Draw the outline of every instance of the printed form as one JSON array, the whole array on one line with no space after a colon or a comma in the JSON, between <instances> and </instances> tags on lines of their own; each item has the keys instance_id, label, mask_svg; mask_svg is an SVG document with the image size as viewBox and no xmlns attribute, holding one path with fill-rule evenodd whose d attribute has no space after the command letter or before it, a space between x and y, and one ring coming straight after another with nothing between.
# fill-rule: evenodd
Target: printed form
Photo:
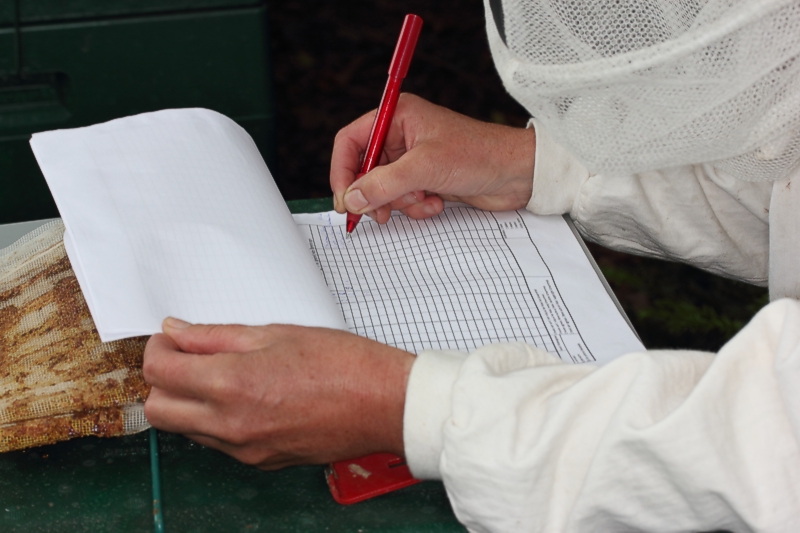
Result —
<instances>
[{"instance_id":1,"label":"printed form","mask_svg":"<svg viewBox=\"0 0 800 533\"><path fill-rule=\"evenodd\" d=\"M541 348L569 363L603 363L625 353L644 350L605 289L571 230L561 217L539 217L524 211L492 213L461 205L448 205L441 216L425 220L413 220L398 214L383 226L365 218L349 238L345 233L345 217L334 212L294 216L351 332L416 353L426 349L452 349L470 351L491 342L521 341Z\"/></svg>"}]
</instances>

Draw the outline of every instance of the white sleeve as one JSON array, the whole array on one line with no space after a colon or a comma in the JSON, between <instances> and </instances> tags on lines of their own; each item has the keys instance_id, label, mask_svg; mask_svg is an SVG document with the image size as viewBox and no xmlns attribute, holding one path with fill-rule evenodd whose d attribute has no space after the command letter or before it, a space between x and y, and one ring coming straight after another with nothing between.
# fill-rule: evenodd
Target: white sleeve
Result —
<instances>
[{"instance_id":1,"label":"white sleeve","mask_svg":"<svg viewBox=\"0 0 800 533\"><path fill-rule=\"evenodd\" d=\"M767 306L717 354L683 351L656 351L628 354L602 367L565 364L546 353L521 343L486 346L466 356L451 352L422 352L412 368L407 393L404 433L407 462L417 477L443 479L457 517L473 532L686 531L717 530L775 532L800 532L800 302L782 299Z\"/></svg>"},{"instance_id":2,"label":"white sleeve","mask_svg":"<svg viewBox=\"0 0 800 533\"><path fill-rule=\"evenodd\" d=\"M569 214L582 234L588 239L614 249L635 254L685 262L714 273L759 285L766 285L769 253L769 209L772 186L771 182L749 182L733 178L709 164L692 165L630 175L593 175L550 137L546 131L533 122L536 129L536 160L534 170L533 194L527 208L537 214Z\"/></svg>"}]
</instances>

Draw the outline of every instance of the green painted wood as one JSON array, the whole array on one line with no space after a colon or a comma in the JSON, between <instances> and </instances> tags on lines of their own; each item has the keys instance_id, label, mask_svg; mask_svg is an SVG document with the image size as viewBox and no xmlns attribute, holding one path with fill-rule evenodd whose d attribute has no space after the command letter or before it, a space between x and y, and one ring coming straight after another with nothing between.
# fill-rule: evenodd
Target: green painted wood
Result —
<instances>
[{"instance_id":1,"label":"green painted wood","mask_svg":"<svg viewBox=\"0 0 800 533\"><path fill-rule=\"evenodd\" d=\"M442 483L427 482L371 500L350 506L340 506L330 496L321 466L296 467L274 472L264 472L242 464L218 452L198 445L178 435L159 433L164 521L166 531L197 532L268 531L272 533L357 532L407 532L424 533L465 531L454 517Z\"/></svg>"},{"instance_id":2,"label":"green painted wood","mask_svg":"<svg viewBox=\"0 0 800 533\"><path fill-rule=\"evenodd\" d=\"M17 139L0 140L0 223L4 223L51 218L59 216L48 187L40 171L26 138Z\"/></svg>"},{"instance_id":3,"label":"green painted wood","mask_svg":"<svg viewBox=\"0 0 800 533\"><path fill-rule=\"evenodd\" d=\"M323 212L333 210L333 197L329 197L325 198L308 199L288 201L287 204L291 213L312 213Z\"/></svg>"},{"instance_id":4,"label":"green painted wood","mask_svg":"<svg viewBox=\"0 0 800 533\"><path fill-rule=\"evenodd\" d=\"M112 439L85 438L22 451L0 454L0 531L7 533L68 533L112 531L127 532L147 532L153 529L147 432L132 436Z\"/></svg>"},{"instance_id":5,"label":"green painted wood","mask_svg":"<svg viewBox=\"0 0 800 533\"><path fill-rule=\"evenodd\" d=\"M268 62L268 39L266 31L266 10L262 7L229 11L194 13L142 18L116 19L85 23L27 26L21 29L23 74L30 76L63 73L65 78L59 88L72 117L57 126L86 125L127 115L171 107L209 107L235 119L269 118L272 114Z\"/></svg>"},{"instance_id":6,"label":"green painted wood","mask_svg":"<svg viewBox=\"0 0 800 533\"><path fill-rule=\"evenodd\" d=\"M20 0L20 20L24 23L50 21L61 21L80 18L90 18L128 15L215 8L251 6L265 3L260 0Z\"/></svg>"},{"instance_id":7,"label":"green painted wood","mask_svg":"<svg viewBox=\"0 0 800 533\"><path fill-rule=\"evenodd\" d=\"M16 74L17 70L17 50L15 38L15 30L12 26L7 28L0 28L0 81L4 77ZM0 85L0 90L2 90L2 85Z\"/></svg>"},{"instance_id":8,"label":"green painted wood","mask_svg":"<svg viewBox=\"0 0 800 533\"><path fill-rule=\"evenodd\" d=\"M0 27L5 26L14 26L16 19L16 15L15 0L0 0ZM0 51L2 48L0 45Z\"/></svg>"}]
</instances>

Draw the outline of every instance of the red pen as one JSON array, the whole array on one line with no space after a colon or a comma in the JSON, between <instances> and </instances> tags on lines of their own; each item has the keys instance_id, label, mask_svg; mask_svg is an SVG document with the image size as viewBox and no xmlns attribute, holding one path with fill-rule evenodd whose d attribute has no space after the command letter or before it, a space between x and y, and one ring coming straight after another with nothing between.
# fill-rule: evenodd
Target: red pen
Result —
<instances>
[{"instance_id":1,"label":"red pen","mask_svg":"<svg viewBox=\"0 0 800 533\"><path fill-rule=\"evenodd\" d=\"M356 176L356 180L372 170L378 164L388 130L395 112L403 80L409 68L423 22L419 16L409 13L405 18L389 69L387 83L377 112L373 123L360 173ZM346 232L350 233L354 230L362 216L347 212Z\"/></svg>"}]
</instances>

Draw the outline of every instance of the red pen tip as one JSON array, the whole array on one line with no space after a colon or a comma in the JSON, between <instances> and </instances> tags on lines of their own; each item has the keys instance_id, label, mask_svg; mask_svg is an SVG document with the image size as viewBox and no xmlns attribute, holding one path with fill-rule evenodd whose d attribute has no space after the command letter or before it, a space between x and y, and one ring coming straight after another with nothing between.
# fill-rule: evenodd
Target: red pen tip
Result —
<instances>
[{"instance_id":1,"label":"red pen tip","mask_svg":"<svg viewBox=\"0 0 800 533\"><path fill-rule=\"evenodd\" d=\"M346 227L346 231L348 234L353 232L353 231L357 225L357 222L352 220L347 220Z\"/></svg>"}]
</instances>

